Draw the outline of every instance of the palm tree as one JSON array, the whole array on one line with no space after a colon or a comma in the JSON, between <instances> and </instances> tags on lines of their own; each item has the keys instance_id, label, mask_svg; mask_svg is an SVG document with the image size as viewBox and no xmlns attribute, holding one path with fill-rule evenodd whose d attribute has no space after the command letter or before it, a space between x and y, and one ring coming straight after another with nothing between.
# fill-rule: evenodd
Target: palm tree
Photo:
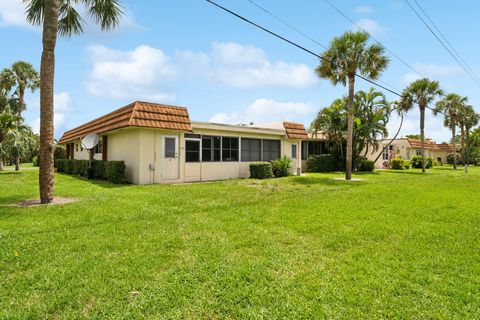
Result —
<instances>
[{"instance_id":1,"label":"palm tree","mask_svg":"<svg viewBox=\"0 0 480 320\"><path fill-rule=\"evenodd\" d=\"M425 137L424 133L425 117L425 110L432 101L437 97L443 95L443 91L441 90L437 81L431 81L426 78L422 78L413 82L406 88L404 90L397 106L398 111L404 113L412 110L415 104L418 104L420 111L420 134L421 146L422 168L422 172L425 173Z\"/></svg>"},{"instance_id":2,"label":"palm tree","mask_svg":"<svg viewBox=\"0 0 480 320\"><path fill-rule=\"evenodd\" d=\"M64 0L22 0L26 5L27 21L36 26L42 26L42 37L43 47L40 74L40 149L39 154L40 170L39 179L41 203L49 203L53 201L54 183L54 145L53 141L54 127L53 121L54 111L53 105L54 87L55 48L58 34L62 36L69 36L82 34L84 21L77 9L83 5L88 16L104 30L108 30L118 25L122 12L119 0L78 0L74 1Z\"/></svg>"},{"instance_id":3,"label":"palm tree","mask_svg":"<svg viewBox=\"0 0 480 320\"><path fill-rule=\"evenodd\" d=\"M449 125L452 133L453 155L453 167L455 171L457 168L457 158L455 138L456 134L456 128L459 123L459 114L464 107L467 101L467 98L454 93L449 93L436 103L433 113L435 116L442 112L445 116L445 124ZM463 139L463 133L462 135L462 141Z\"/></svg>"},{"instance_id":4,"label":"palm tree","mask_svg":"<svg viewBox=\"0 0 480 320\"><path fill-rule=\"evenodd\" d=\"M19 120L20 122L20 117L16 113L12 112L10 108L8 107L0 112L0 171L3 170L3 161L7 156L9 152L9 140L12 135L15 131L18 126Z\"/></svg>"},{"instance_id":5,"label":"palm tree","mask_svg":"<svg viewBox=\"0 0 480 320\"><path fill-rule=\"evenodd\" d=\"M349 88L348 93L347 137L346 164L346 180L351 180L353 151L353 106L355 90L355 77L358 72L363 76L373 79L378 79L380 75L387 67L389 60L385 55L385 50L383 46L377 43L368 46L369 33L365 32L345 32L342 36L334 38L331 43L329 48L322 55L321 62L315 71L319 77L329 79L333 85L341 84L346 87L348 81Z\"/></svg>"},{"instance_id":6,"label":"palm tree","mask_svg":"<svg viewBox=\"0 0 480 320\"><path fill-rule=\"evenodd\" d=\"M469 105L464 105L460 112L459 118L459 122L461 129L462 138L461 139L462 147L462 151L463 161L465 173L468 173L468 168L470 161L470 130L479 123L480 119L480 115L474 111L473 106Z\"/></svg>"},{"instance_id":7,"label":"palm tree","mask_svg":"<svg viewBox=\"0 0 480 320\"><path fill-rule=\"evenodd\" d=\"M19 171L20 167L19 168L19 163L17 160L24 156L28 150L30 144L32 143L29 128L21 123L22 122L17 122L15 126L12 129L7 136L7 141L6 148L9 156L15 159L15 171Z\"/></svg>"},{"instance_id":8,"label":"palm tree","mask_svg":"<svg viewBox=\"0 0 480 320\"><path fill-rule=\"evenodd\" d=\"M26 108L24 101L25 94L25 90L29 89L33 92L38 89L39 85L39 77L38 73L33 66L29 63L23 61L19 61L14 63L10 69L4 69L2 72L2 78L6 79L10 82L10 86L15 89L15 93L18 98L18 109L17 111L20 118L22 113ZM16 168L19 168L20 157L16 157L15 162Z\"/></svg>"}]
</instances>

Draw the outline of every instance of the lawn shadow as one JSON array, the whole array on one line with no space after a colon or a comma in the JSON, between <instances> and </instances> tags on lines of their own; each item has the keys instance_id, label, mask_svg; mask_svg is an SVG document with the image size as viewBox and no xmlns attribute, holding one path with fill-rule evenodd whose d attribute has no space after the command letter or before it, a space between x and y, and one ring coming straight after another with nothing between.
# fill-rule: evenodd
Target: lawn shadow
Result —
<instances>
[{"instance_id":1,"label":"lawn shadow","mask_svg":"<svg viewBox=\"0 0 480 320\"><path fill-rule=\"evenodd\" d=\"M56 172L55 174L67 178L69 178L77 180L95 185L105 188L109 189L127 187L133 185L127 182L125 183L115 184L106 180L94 179L87 179L86 177L68 174Z\"/></svg>"},{"instance_id":2,"label":"lawn shadow","mask_svg":"<svg viewBox=\"0 0 480 320\"><path fill-rule=\"evenodd\" d=\"M8 175L17 174L21 174L24 172L19 171L15 171L7 170L5 171L0 171L0 175Z\"/></svg>"},{"instance_id":3,"label":"lawn shadow","mask_svg":"<svg viewBox=\"0 0 480 320\"><path fill-rule=\"evenodd\" d=\"M362 181L353 181L337 180L336 181L334 177L330 178L323 177L307 176L297 176L299 177L295 177L290 181L294 184L309 185L320 185L335 186L350 185L359 186L364 184L366 182Z\"/></svg>"},{"instance_id":4,"label":"lawn shadow","mask_svg":"<svg viewBox=\"0 0 480 320\"><path fill-rule=\"evenodd\" d=\"M414 171L396 170L385 170L382 172L389 173L400 174L409 175L426 176L429 174L433 174L427 170L427 171L424 175L421 170L422 169L418 169L418 171Z\"/></svg>"}]
</instances>

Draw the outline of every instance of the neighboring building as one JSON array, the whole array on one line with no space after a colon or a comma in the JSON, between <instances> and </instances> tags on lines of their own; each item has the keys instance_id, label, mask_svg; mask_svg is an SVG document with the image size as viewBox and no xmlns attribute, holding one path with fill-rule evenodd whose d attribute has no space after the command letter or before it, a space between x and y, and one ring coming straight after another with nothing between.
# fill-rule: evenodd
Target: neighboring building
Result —
<instances>
[{"instance_id":1,"label":"neighboring building","mask_svg":"<svg viewBox=\"0 0 480 320\"><path fill-rule=\"evenodd\" d=\"M367 155L367 159L374 160L381 154L379 158L375 163L375 168L383 168L388 166L390 159L397 157L400 157L404 159L410 159L416 155L421 155L421 147L419 139L403 138L398 138L391 143L387 149L384 148L392 139L385 139L380 142L380 145L378 150ZM425 157L430 157L442 163L447 163L447 155L453 151L453 144L438 144L434 141L426 138L425 143Z\"/></svg>"},{"instance_id":2,"label":"neighboring building","mask_svg":"<svg viewBox=\"0 0 480 320\"><path fill-rule=\"evenodd\" d=\"M128 181L136 184L169 183L216 180L249 177L249 164L253 162L273 160L285 155L292 159L292 166L295 173L300 173L304 156L315 152L314 148L323 148L301 142L307 140L308 136L303 124L288 122L277 123L265 126L233 125L191 121L186 108L137 101L64 133L59 142L66 146L67 157L71 159L89 159L89 152L81 146L81 139L91 133L99 134L100 142L94 152L94 159L111 160L123 160L126 165L126 176ZM306 151L302 151L302 147L306 147Z\"/></svg>"}]
</instances>

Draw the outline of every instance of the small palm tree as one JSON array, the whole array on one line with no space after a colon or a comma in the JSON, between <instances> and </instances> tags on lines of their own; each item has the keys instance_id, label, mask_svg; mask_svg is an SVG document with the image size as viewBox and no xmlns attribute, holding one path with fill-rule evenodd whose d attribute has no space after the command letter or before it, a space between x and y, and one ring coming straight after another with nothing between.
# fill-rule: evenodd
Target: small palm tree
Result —
<instances>
[{"instance_id":1,"label":"small palm tree","mask_svg":"<svg viewBox=\"0 0 480 320\"><path fill-rule=\"evenodd\" d=\"M57 35L68 36L82 34L84 21L77 10L80 6L84 7L87 14L95 23L99 24L102 30L108 30L117 26L122 14L121 6L119 0L22 0L26 5L27 20L33 25L42 27L42 38L43 46L40 75L40 145L39 158L40 166L39 173L40 197L41 203L49 203L53 200L54 184L54 141L53 137L54 131L53 117L54 113L53 103L54 93L54 82L55 48L57 40Z\"/></svg>"},{"instance_id":2,"label":"small palm tree","mask_svg":"<svg viewBox=\"0 0 480 320\"><path fill-rule=\"evenodd\" d=\"M3 170L3 162L9 154L9 143L10 138L16 130L20 121L20 117L16 113L11 111L8 107L0 112L0 171Z\"/></svg>"},{"instance_id":3,"label":"small palm tree","mask_svg":"<svg viewBox=\"0 0 480 320\"><path fill-rule=\"evenodd\" d=\"M379 44L368 44L369 34L366 32L346 32L342 36L334 38L331 43L329 48L322 55L322 59L320 64L315 71L319 77L329 79L333 85L341 84L345 86L348 84L349 88L348 93L347 139L346 162L346 180L351 180L353 152L353 106L355 90L355 77L358 72L363 76L373 79L378 79L388 65L389 60L385 55L385 50L383 46Z\"/></svg>"},{"instance_id":4,"label":"small palm tree","mask_svg":"<svg viewBox=\"0 0 480 320\"><path fill-rule=\"evenodd\" d=\"M441 90L437 81L431 81L425 77L412 82L407 88L405 88L397 105L398 111L404 113L408 112L413 109L415 104L418 104L420 111L420 134L421 146L422 168L422 172L425 173L425 136L424 132L425 120L425 110L428 106L431 103L438 97L444 94L442 90Z\"/></svg>"},{"instance_id":5,"label":"small palm tree","mask_svg":"<svg viewBox=\"0 0 480 320\"><path fill-rule=\"evenodd\" d=\"M459 117L459 122L461 130L461 136L463 164L465 169L465 173L468 173L468 168L470 160L470 133L471 129L479 123L480 119L480 115L474 111L474 107L470 105L466 105L460 110Z\"/></svg>"},{"instance_id":6,"label":"small palm tree","mask_svg":"<svg viewBox=\"0 0 480 320\"><path fill-rule=\"evenodd\" d=\"M445 124L450 127L452 133L453 155L453 169L456 170L457 168L457 158L455 138L456 134L456 128L459 124L459 115L466 104L467 98L454 93L449 93L436 103L433 113L435 116L442 112L445 116Z\"/></svg>"}]
</instances>

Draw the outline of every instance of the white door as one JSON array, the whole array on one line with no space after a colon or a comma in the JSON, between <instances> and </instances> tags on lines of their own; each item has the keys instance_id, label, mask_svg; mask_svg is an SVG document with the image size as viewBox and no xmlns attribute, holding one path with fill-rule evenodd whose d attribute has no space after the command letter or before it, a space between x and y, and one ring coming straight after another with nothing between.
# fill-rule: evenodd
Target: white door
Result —
<instances>
[{"instance_id":1,"label":"white door","mask_svg":"<svg viewBox=\"0 0 480 320\"><path fill-rule=\"evenodd\" d=\"M161 164L162 180L171 180L179 178L179 149L178 136L163 136L162 141L162 159Z\"/></svg>"},{"instance_id":2,"label":"white door","mask_svg":"<svg viewBox=\"0 0 480 320\"><path fill-rule=\"evenodd\" d=\"M296 143L291 143L291 153L290 157L292 161L291 167L292 165L293 174L296 175L297 173L298 161L299 155L299 151L298 144Z\"/></svg>"}]
</instances>

